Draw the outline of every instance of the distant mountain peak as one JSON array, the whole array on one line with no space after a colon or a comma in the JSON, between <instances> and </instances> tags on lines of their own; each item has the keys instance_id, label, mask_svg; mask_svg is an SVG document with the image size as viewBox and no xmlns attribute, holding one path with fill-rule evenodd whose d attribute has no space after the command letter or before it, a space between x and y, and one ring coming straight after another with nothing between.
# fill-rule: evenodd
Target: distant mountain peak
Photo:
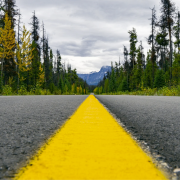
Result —
<instances>
[{"instance_id":1,"label":"distant mountain peak","mask_svg":"<svg viewBox=\"0 0 180 180\"><path fill-rule=\"evenodd\" d=\"M104 78L104 74L105 76L109 70L110 73L111 69L111 66L102 66L99 72L93 71L88 74L77 74L78 76L84 80L90 85L96 85Z\"/></svg>"},{"instance_id":2,"label":"distant mountain peak","mask_svg":"<svg viewBox=\"0 0 180 180\"><path fill-rule=\"evenodd\" d=\"M102 66L101 69L105 68L109 68L111 66Z\"/></svg>"},{"instance_id":3,"label":"distant mountain peak","mask_svg":"<svg viewBox=\"0 0 180 180\"><path fill-rule=\"evenodd\" d=\"M90 71L90 74L97 73L96 71L92 71L91 73Z\"/></svg>"}]
</instances>

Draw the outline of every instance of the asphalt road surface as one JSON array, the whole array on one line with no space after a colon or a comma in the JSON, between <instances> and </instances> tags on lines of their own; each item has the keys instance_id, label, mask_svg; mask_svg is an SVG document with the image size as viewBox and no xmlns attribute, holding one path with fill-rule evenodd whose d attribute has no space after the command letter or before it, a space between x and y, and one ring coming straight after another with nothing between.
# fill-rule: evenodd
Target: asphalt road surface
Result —
<instances>
[{"instance_id":1,"label":"asphalt road surface","mask_svg":"<svg viewBox=\"0 0 180 180\"><path fill-rule=\"evenodd\" d=\"M150 148L151 153L159 154L162 159L173 169L180 168L180 97L176 97L142 96L122 96L118 95L114 96L109 95L103 96L99 95L95 97L109 109L112 113L116 115L129 131L139 140L145 141Z\"/></svg>"},{"instance_id":2,"label":"asphalt road surface","mask_svg":"<svg viewBox=\"0 0 180 180\"><path fill-rule=\"evenodd\" d=\"M41 146L55 131L61 127L64 123L87 97L88 96L17 96L11 97L0 97L0 179L7 179L12 178L19 168L23 166L27 161ZM115 114L132 134L138 139L147 143L152 153L160 154L160 158L164 160L173 169L180 167L180 97L161 97L155 96L151 97L147 96L96 96L98 100L108 108L111 112Z\"/></svg>"},{"instance_id":3,"label":"asphalt road surface","mask_svg":"<svg viewBox=\"0 0 180 180\"><path fill-rule=\"evenodd\" d=\"M0 179L7 179L12 178L14 174L21 166L25 165L26 162L49 137L54 134L54 132L62 126L65 121L69 118L78 107L88 96L17 96L5 97L1 96L0 99Z\"/></svg>"}]
</instances>

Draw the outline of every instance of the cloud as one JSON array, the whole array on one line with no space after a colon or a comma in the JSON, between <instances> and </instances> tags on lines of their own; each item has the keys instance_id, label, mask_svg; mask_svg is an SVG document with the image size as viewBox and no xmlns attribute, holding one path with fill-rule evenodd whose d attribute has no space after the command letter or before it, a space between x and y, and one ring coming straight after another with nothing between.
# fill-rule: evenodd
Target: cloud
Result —
<instances>
[{"instance_id":1,"label":"cloud","mask_svg":"<svg viewBox=\"0 0 180 180\"><path fill-rule=\"evenodd\" d=\"M149 36L151 29L150 24L151 12L150 8L155 6L158 14L160 7L160 0L125 0L74 0L33 0L29 1L23 0L16 0L16 4L21 10L23 22L30 28L29 22L34 10L41 23L43 21L45 25L46 32L49 38L49 43L54 52L58 49L61 51L61 54L65 61L72 63L72 67L76 67L78 72L84 72L97 71L97 69L104 65L110 65L111 61L118 61L120 55L123 60L123 44L129 48L129 36L128 31L134 27L136 28L139 42L142 40L146 52L149 47L145 38ZM174 1L180 8L180 4L179 0L174 0ZM41 32L42 34L42 27Z\"/></svg>"}]
</instances>

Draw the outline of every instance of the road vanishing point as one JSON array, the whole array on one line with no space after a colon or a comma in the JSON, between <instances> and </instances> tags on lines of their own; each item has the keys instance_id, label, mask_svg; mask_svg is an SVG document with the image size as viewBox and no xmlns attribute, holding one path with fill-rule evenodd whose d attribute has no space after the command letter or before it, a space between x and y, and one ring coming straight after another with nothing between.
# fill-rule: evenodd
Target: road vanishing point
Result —
<instances>
[{"instance_id":1,"label":"road vanishing point","mask_svg":"<svg viewBox=\"0 0 180 180\"><path fill-rule=\"evenodd\" d=\"M89 96L40 96L0 97L0 111L1 115L0 120L0 179L29 180L41 179L68 180L82 180L86 179L93 180L147 179L151 180L168 179L178 180L179 173L180 143L179 139L180 135L179 131L180 125L179 120L180 114L179 110L180 104L179 97L153 97L131 96L97 96L91 95ZM164 164L164 168L158 164Z\"/></svg>"}]
</instances>

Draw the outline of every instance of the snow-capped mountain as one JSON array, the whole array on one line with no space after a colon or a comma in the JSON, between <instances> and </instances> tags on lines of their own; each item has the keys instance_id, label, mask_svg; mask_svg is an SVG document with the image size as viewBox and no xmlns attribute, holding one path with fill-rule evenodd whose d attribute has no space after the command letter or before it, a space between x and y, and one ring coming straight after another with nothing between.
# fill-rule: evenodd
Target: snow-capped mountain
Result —
<instances>
[{"instance_id":1,"label":"snow-capped mountain","mask_svg":"<svg viewBox=\"0 0 180 180\"><path fill-rule=\"evenodd\" d=\"M94 71L89 73L90 74L77 74L78 76L84 80L90 85L96 85L103 79L104 75L106 75L109 70L110 73L111 69L111 66L105 66L101 67L101 68L99 72Z\"/></svg>"}]
</instances>

